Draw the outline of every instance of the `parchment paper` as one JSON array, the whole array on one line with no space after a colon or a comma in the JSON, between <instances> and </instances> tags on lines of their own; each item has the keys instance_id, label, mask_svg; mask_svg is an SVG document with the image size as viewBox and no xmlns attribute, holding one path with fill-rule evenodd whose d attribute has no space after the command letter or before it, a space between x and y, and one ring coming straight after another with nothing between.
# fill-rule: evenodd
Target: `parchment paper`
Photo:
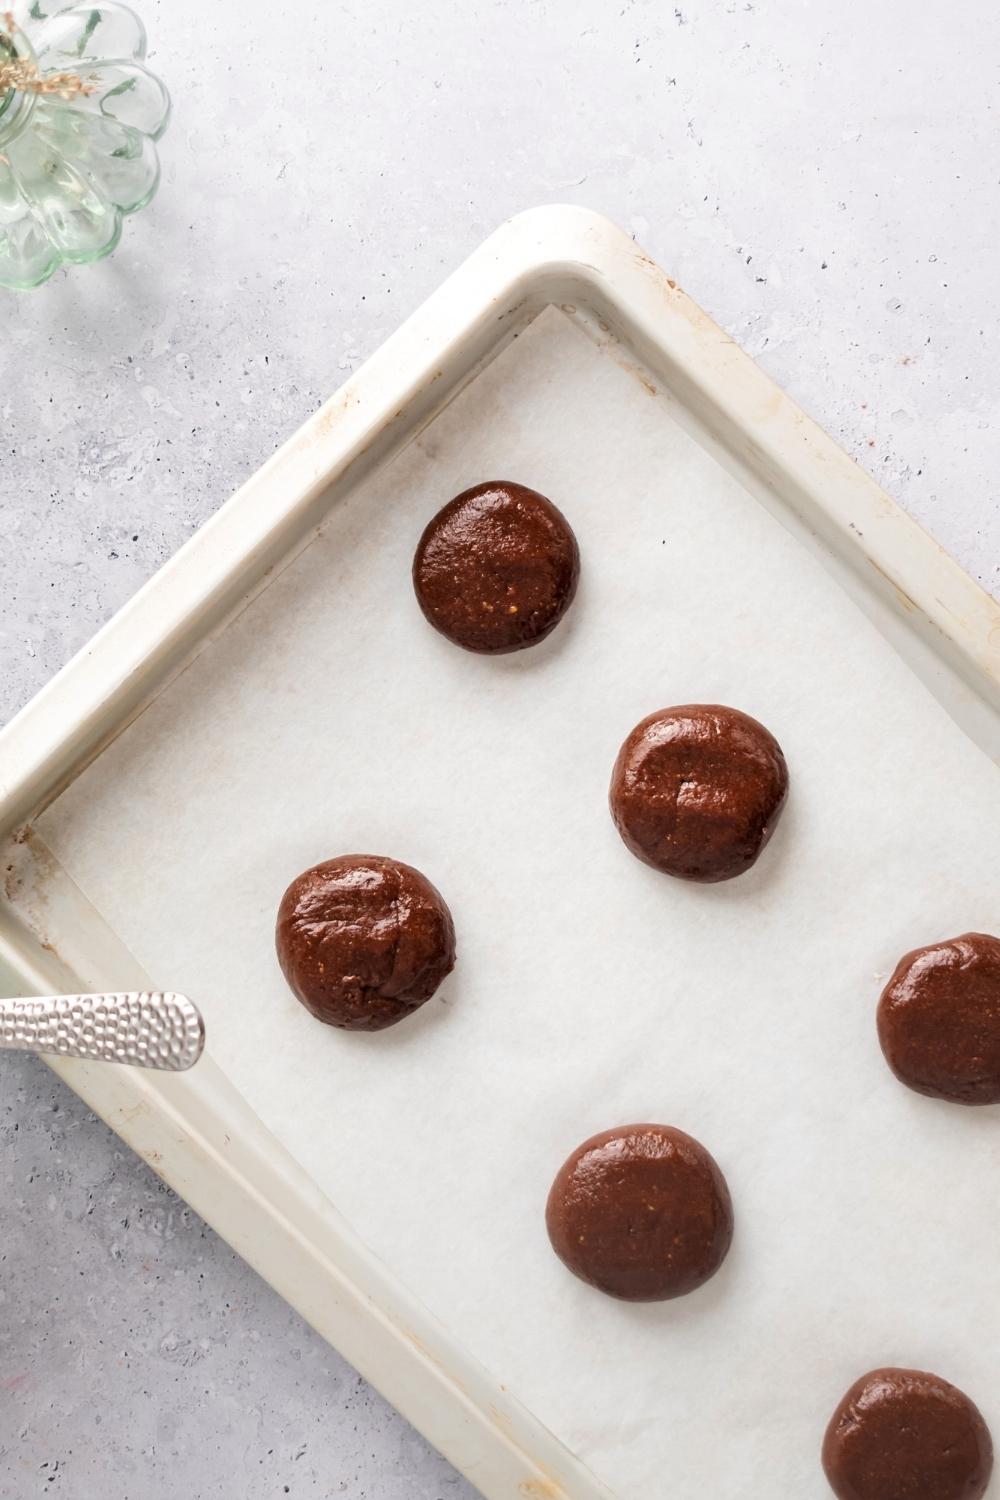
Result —
<instances>
[{"instance_id":1,"label":"parchment paper","mask_svg":"<svg viewBox=\"0 0 1000 1500\"><path fill-rule=\"evenodd\" d=\"M205 1005L213 1050L267 1124L312 1173L368 1244L498 1378L626 1500L826 1496L817 1450L829 1412L853 1378L880 1362L931 1368L968 1389L1000 1437L1000 1109L968 1110L920 1099L893 1081L878 1050L873 1013L882 980L905 949L970 929L1000 930L996 867L1000 777L812 558L675 424L666 405L557 312L546 313L398 461L341 502L316 542L46 814L41 835L159 984L189 991ZM677 1124L707 1144L728 1176L738 1219L733 1250L719 1275L697 1294L657 1307L618 1304L574 1281L549 1251L542 1214L550 1179L572 1147L595 1130L643 1119ZM778 833L754 872L726 885L696 888L647 870L623 848L605 808L610 767L622 737L649 710L684 701L723 701L758 715L784 745L793 787ZM393 854L424 869L450 901L458 930L459 967L418 1017L375 1037L319 1027L285 990L272 950L275 909L287 881L316 860L349 850ZM510 658L476 658L448 645L419 616L408 575L424 521L461 487L500 476L537 486L563 507L579 535L584 577L570 617L544 646Z\"/></svg>"}]
</instances>

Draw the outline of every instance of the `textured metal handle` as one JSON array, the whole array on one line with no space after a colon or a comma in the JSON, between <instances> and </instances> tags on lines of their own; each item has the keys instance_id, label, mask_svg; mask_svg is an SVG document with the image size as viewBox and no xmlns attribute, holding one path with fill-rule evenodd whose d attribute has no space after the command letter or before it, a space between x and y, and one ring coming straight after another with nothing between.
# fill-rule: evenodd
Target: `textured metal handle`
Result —
<instances>
[{"instance_id":1,"label":"textured metal handle","mask_svg":"<svg viewBox=\"0 0 1000 1500\"><path fill-rule=\"evenodd\" d=\"M204 1022L195 1004L185 996L176 993L130 992L0 999L0 1049L24 1050L96 1061L109 1061L169 1071L189 1069L199 1058L204 1044Z\"/></svg>"}]
</instances>

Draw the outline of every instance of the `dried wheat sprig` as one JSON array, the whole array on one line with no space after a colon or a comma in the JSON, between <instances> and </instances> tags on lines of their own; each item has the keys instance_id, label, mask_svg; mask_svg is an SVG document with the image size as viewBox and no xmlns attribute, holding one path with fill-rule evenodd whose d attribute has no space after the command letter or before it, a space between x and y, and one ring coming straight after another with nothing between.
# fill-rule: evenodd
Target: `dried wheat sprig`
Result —
<instances>
[{"instance_id":1,"label":"dried wheat sprig","mask_svg":"<svg viewBox=\"0 0 1000 1500\"><path fill-rule=\"evenodd\" d=\"M95 93L97 80L95 75L84 76L70 71L41 75L36 64L15 57L11 60L0 63L0 98L12 91L45 96L56 96L66 100ZM7 35L4 39L8 44L10 52L14 53L13 36L18 27L11 12L7 11L3 18Z\"/></svg>"}]
</instances>

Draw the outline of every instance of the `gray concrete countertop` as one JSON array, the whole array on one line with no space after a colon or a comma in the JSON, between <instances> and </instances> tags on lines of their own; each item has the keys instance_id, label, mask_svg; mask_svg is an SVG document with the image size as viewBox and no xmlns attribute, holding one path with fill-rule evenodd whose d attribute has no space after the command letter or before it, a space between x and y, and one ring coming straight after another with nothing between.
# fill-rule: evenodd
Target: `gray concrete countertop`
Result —
<instances>
[{"instance_id":1,"label":"gray concrete countertop","mask_svg":"<svg viewBox=\"0 0 1000 1500\"><path fill-rule=\"evenodd\" d=\"M103 266L60 274L39 293L2 299L0 556L0 716L9 718L504 216L541 201L576 201L613 216L989 589L1000 580L1000 428L995 414L1000 192L997 99L1000 14L987 0L966 0L919 16L909 0L614 0L339 1L135 0L149 25L151 58L175 97L160 195ZM0 1058L0 1496L110 1500L323 1497L462 1500L473 1491L34 1059Z\"/></svg>"}]
</instances>

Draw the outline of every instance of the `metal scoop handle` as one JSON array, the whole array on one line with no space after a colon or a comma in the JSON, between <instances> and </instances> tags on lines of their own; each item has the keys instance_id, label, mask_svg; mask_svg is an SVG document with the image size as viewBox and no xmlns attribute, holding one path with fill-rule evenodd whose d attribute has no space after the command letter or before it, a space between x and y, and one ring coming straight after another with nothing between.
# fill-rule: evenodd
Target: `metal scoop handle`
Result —
<instances>
[{"instance_id":1,"label":"metal scoop handle","mask_svg":"<svg viewBox=\"0 0 1000 1500\"><path fill-rule=\"evenodd\" d=\"M201 1055L205 1037L204 1023L198 1008L185 995L169 992L129 992L0 999L0 1049L30 1051L94 1061L108 1061L168 1071L182 1071L191 1067Z\"/></svg>"}]
</instances>

